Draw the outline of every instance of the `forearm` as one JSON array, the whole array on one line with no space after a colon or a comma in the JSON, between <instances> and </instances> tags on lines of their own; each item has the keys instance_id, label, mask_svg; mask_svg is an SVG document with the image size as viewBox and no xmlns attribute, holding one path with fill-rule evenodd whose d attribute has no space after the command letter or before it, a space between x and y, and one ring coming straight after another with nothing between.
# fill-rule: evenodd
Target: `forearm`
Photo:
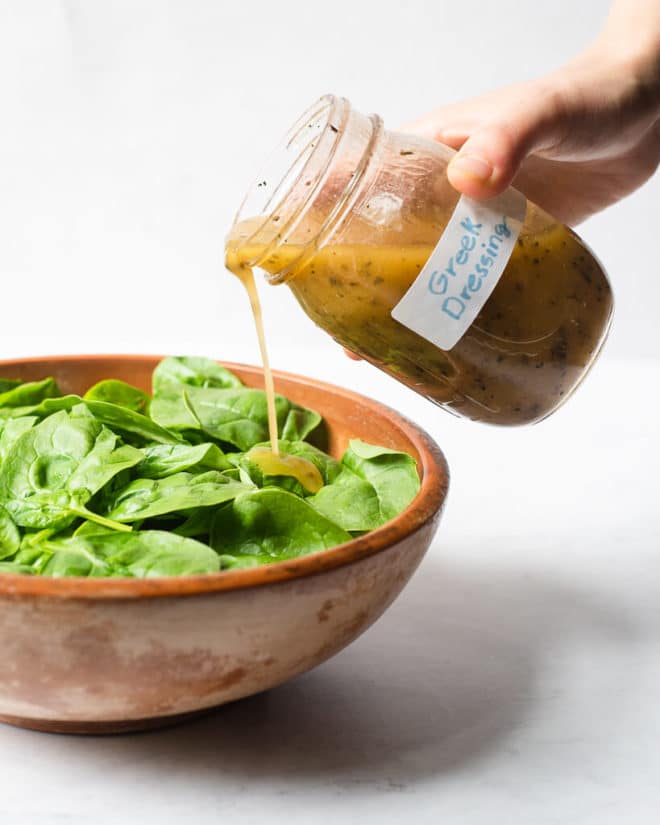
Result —
<instances>
[{"instance_id":1,"label":"forearm","mask_svg":"<svg viewBox=\"0 0 660 825\"><path fill-rule=\"evenodd\" d=\"M618 49L643 52L647 54L660 51L660 0L613 0L607 19L598 39L605 39L609 41L611 46Z\"/></svg>"},{"instance_id":2,"label":"forearm","mask_svg":"<svg viewBox=\"0 0 660 825\"><path fill-rule=\"evenodd\" d=\"M513 183L523 192L565 223L574 224L619 200L643 184L654 173L660 162L660 0L615 0L602 30L582 54L545 76L491 92L475 99L442 107L410 124L409 130L450 145L458 151L448 167L449 182L459 191L472 198L485 199L498 194Z\"/></svg>"},{"instance_id":3,"label":"forearm","mask_svg":"<svg viewBox=\"0 0 660 825\"><path fill-rule=\"evenodd\" d=\"M614 0L604 26L593 46L595 52L627 69L646 94L649 106L653 106L660 117L660 0Z\"/></svg>"},{"instance_id":4,"label":"forearm","mask_svg":"<svg viewBox=\"0 0 660 825\"><path fill-rule=\"evenodd\" d=\"M563 128L564 133L560 141L551 146L551 156L561 155L568 160L576 154L584 160L629 150L639 145L647 131L660 121L660 0L615 0L602 30L590 46L566 64L538 81L538 87L559 98L555 110L549 109L551 123ZM551 138L551 129L546 129L546 136Z\"/></svg>"}]
</instances>

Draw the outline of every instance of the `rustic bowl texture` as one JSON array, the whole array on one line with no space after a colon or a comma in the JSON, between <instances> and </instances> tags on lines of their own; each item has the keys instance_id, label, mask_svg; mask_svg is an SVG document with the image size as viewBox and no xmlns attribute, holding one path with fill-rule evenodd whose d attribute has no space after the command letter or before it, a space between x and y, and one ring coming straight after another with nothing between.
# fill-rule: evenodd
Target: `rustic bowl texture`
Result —
<instances>
[{"instance_id":1,"label":"rustic bowl texture","mask_svg":"<svg viewBox=\"0 0 660 825\"><path fill-rule=\"evenodd\" d=\"M327 422L328 452L339 457L353 436L407 452L415 457L422 481L420 493L404 512L380 529L330 550L265 567L197 576L143 579L43 578L0 573L0 721L51 732L110 733L164 725L272 687L323 662L355 639L381 615L406 584L429 546L439 522L448 487L448 470L443 454L427 434L397 413L361 395L311 379L275 372L276 391L321 412ZM0 362L0 376L32 380L54 375L64 392L81 392L103 378L116 377L148 390L158 356L64 356ZM264 386L260 368L226 363L249 386Z\"/></svg>"}]
</instances>

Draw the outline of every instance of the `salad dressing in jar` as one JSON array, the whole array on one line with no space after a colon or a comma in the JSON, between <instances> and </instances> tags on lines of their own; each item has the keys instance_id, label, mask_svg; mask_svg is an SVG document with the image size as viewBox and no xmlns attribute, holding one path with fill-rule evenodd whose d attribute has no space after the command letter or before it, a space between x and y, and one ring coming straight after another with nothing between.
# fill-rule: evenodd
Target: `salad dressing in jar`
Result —
<instances>
[{"instance_id":1,"label":"salad dressing in jar","mask_svg":"<svg viewBox=\"0 0 660 825\"><path fill-rule=\"evenodd\" d=\"M343 98L323 97L293 127L271 165L250 190L226 242L227 267L234 272L259 266L271 283L286 283L308 316L344 346L445 409L468 418L505 426L538 422L559 407L585 376L605 340L613 309L613 295L604 269L577 235L511 189L502 200L477 205L451 188L445 169L454 152L447 147L414 136L385 132L379 118L356 113Z\"/></svg>"}]
</instances>

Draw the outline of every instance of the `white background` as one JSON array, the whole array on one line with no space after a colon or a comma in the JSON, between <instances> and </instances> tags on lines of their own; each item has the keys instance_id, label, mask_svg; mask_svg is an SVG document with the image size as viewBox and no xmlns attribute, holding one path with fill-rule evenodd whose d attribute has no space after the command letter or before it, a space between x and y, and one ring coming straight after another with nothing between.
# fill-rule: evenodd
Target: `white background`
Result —
<instances>
[{"instance_id":1,"label":"white background","mask_svg":"<svg viewBox=\"0 0 660 825\"><path fill-rule=\"evenodd\" d=\"M619 305L613 333L597 368L575 398L547 422L534 428L498 430L451 418L365 364L350 362L299 310L285 289L262 288L273 364L344 384L386 401L426 427L446 451L452 471L452 491L438 538L410 586L382 620L343 654L293 683L172 731L109 739L46 736L0 726L0 820L8 825L153 823L306 823L318 821L484 825L656 825L660 818L660 600L657 414L659 395L657 222L659 178L580 229L611 273ZM0 302L0 356L77 351L193 352L249 362L259 360L245 297L221 266L223 237L254 168L301 109L326 90L345 94L363 111L378 111L392 127L435 105L546 71L572 55L594 35L606 12L606 2L357 2L148 1L0 2Z\"/></svg>"},{"instance_id":2,"label":"white background","mask_svg":"<svg viewBox=\"0 0 660 825\"><path fill-rule=\"evenodd\" d=\"M410 0L402 4L337 0L329 2L172 0L4 0L0 5L0 274L4 286L0 355L46 351L184 351L255 361L258 354L241 289L222 269L222 242L240 200L257 167L298 114L321 94L330 91L347 96L359 110L379 112L391 128L435 106L552 69L590 41L607 13L607 1L553 2ZM608 348L610 353L659 353L655 316L660 297L655 240L660 183L657 179L627 201L582 226L581 232L609 269L618 299L617 321ZM332 345L302 314L285 288L270 289L265 302L273 363L281 365L296 342L328 352Z\"/></svg>"}]
</instances>

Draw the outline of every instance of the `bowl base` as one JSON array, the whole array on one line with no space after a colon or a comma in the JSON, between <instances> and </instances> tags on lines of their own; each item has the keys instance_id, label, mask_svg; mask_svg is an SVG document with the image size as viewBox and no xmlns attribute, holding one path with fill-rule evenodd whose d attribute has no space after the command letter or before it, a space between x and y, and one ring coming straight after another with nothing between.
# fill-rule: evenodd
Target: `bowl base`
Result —
<instances>
[{"instance_id":1,"label":"bowl base","mask_svg":"<svg viewBox=\"0 0 660 825\"><path fill-rule=\"evenodd\" d=\"M112 735L145 731L178 725L211 713L218 709L220 705L179 714L128 720L86 721L42 719L7 715L0 715L0 722L21 728L51 733L56 733L80 735Z\"/></svg>"}]
</instances>

